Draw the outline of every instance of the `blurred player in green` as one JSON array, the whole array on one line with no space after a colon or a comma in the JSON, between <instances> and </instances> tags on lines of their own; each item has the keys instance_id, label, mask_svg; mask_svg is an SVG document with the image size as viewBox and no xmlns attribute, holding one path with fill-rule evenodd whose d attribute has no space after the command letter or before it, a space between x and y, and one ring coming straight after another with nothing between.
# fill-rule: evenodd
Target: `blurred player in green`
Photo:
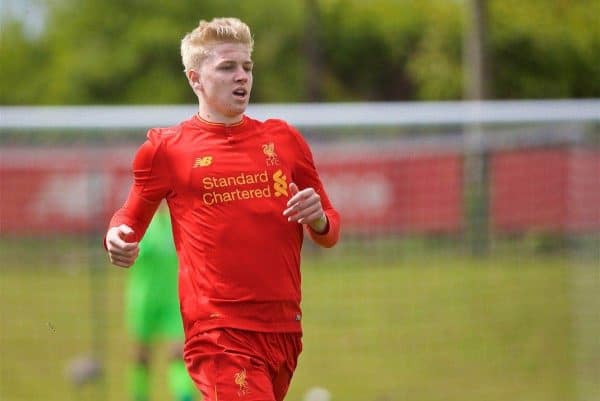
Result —
<instances>
[{"instance_id":1,"label":"blurred player in green","mask_svg":"<svg viewBox=\"0 0 600 401\"><path fill-rule=\"evenodd\" d=\"M177 284L177 268L178 262L173 242L170 219L167 208L160 208L155 215L140 246L140 251L138 259L130 272L126 296L126 313L127 325L134 341L134 359L130 368L129 389L131 401L149 401L150 375L150 368L153 346L160 341L168 341L168 379L170 391L175 401L191 401L197 398L197 392L182 360L183 340L183 329L179 307Z\"/></svg>"}]
</instances>

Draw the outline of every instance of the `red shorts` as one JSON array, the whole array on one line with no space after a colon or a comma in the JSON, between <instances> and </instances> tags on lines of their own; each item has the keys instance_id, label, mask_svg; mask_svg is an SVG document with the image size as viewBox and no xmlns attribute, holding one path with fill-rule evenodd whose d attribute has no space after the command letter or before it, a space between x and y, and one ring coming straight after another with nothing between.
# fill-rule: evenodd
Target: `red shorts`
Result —
<instances>
[{"instance_id":1,"label":"red shorts","mask_svg":"<svg viewBox=\"0 0 600 401\"><path fill-rule=\"evenodd\" d=\"M194 336L185 343L184 358L190 375L202 393L204 401L282 401L287 391L302 348L301 333L265 333L226 328L218 328Z\"/></svg>"}]
</instances>

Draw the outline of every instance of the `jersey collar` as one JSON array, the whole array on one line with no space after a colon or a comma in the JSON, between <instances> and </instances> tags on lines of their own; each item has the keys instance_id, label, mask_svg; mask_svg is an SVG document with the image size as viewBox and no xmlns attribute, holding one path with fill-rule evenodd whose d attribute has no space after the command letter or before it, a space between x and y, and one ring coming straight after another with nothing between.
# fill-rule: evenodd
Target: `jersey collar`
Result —
<instances>
[{"instance_id":1,"label":"jersey collar","mask_svg":"<svg viewBox=\"0 0 600 401\"><path fill-rule=\"evenodd\" d=\"M249 119L246 115L243 115L241 120L239 122L232 124L228 124L212 122L206 120L201 117L196 113L191 119L193 124L201 128L201 129L217 133L221 132L224 133L233 133L237 131L241 131L248 125Z\"/></svg>"}]
</instances>

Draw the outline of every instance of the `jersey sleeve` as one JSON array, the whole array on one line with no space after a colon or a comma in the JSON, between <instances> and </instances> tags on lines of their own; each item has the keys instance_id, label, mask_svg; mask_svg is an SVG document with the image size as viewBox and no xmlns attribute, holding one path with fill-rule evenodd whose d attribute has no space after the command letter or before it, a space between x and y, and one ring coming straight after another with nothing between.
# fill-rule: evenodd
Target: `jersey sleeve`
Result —
<instances>
[{"instance_id":1,"label":"jersey sleeve","mask_svg":"<svg viewBox=\"0 0 600 401\"><path fill-rule=\"evenodd\" d=\"M134 180L127 199L122 208L116 211L109 224L109 228L125 224L131 227L134 232L132 237L127 240L134 242L141 240L161 200L165 198L170 191L171 179L164 151L164 144L160 139L159 132L152 130L148 132L148 140L137 150L132 166Z\"/></svg>"},{"instance_id":2,"label":"jersey sleeve","mask_svg":"<svg viewBox=\"0 0 600 401\"><path fill-rule=\"evenodd\" d=\"M313 157L310 148L300 133L294 128L289 126L298 144L300 154L296 162L296 167L292 178L300 189L311 187L319 194L324 212L328 221L327 227L323 233L318 233L309 226L305 225L307 231L312 240L319 245L325 247L331 247L335 245L339 239L340 227L340 215L332 205L321 181L314 163Z\"/></svg>"}]
</instances>

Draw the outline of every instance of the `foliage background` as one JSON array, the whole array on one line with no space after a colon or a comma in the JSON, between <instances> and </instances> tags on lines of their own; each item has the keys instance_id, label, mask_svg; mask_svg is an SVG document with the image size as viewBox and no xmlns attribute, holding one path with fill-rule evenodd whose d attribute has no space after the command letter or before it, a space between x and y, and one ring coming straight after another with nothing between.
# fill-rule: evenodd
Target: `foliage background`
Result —
<instances>
[{"instance_id":1,"label":"foliage background","mask_svg":"<svg viewBox=\"0 0 600 401\"><path fill-rule=\"evenodd\" d=\"M209 19L216 16L238 16L252 27L256 43L254 56L256 68L253 102L432 100L453 100L463 98L463 63L462 46L467 0L252 0L179 0L174 2L130 0L27 0L27 4L43 9L46 17L43 30L32 35L22 21L8 12L3 13L1 47L0 104L167 104L196 102L181 72L179 44L182 37L196 26L199 19ZM488 0L487 52L491 73L489 85L492 99L552 98L600 97L600 26L596 19L600 12L600 2L595 0Z\"/></svg>"}]
</instances>

